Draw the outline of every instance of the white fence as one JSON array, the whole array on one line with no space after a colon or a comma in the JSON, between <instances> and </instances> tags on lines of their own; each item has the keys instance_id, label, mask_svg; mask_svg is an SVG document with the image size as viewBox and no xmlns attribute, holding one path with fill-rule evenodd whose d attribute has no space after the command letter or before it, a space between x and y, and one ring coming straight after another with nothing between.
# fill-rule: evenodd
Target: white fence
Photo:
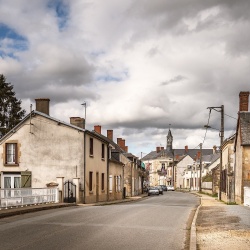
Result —
<instances>
[{"instance_id":1,"label":"white fence","mask_svg":"<svg viewBox=\"0 0 250 250\"><path fill-rule=\"evenodd\" d=\"M202 189L212 189L212 182L202 182Z\"/></svg>"},{"instance_id":2,"label":"white fence","mask_svg":"<svg viewBox=\"0 0 250 250\"><path fill-rule=\"evenodd\" d=\"M250 187L244 187L244 206L250 206Z\"/></svg>"},{"instance_id":3,"label":"white fence","mask_svg":"<svg viewBox=\"0 0 250 250\"><path fill-rule=\"evenodd\" d=\"M28 205L46 203L55 203L59 202L59 192L58 188L23 188L17 189L19 188L15 188L13 189L0 189L0 209L4 208L13 207L23 206Z\"/></svg>"}]
</instances>

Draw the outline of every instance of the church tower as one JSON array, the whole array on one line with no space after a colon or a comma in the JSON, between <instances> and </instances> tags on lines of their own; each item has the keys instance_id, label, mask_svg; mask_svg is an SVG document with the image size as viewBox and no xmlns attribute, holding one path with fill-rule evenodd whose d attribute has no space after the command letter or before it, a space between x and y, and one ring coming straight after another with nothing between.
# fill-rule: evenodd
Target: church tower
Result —
<instances>
[{"instance_id":1,"label":"church tower","mask_svg":"<svg viewBox=\"0 0 250 250\"><path fill-rule=\"evenodd\" d=\"M172 152L173 148L172 149L173 138L170 128L169 129L167 137L167 144L166 148L168 152Z\"/></svg>"}]
</instances>

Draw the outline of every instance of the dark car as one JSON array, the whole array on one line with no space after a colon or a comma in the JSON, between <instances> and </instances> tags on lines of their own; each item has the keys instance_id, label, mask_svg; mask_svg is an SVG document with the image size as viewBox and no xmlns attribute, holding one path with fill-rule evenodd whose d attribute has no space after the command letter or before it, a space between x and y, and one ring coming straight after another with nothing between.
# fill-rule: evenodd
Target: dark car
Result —
<instances>
[{"instance_id":1,"label":"dark car","mask_svg":"<svg viewBox=\"0 0 250 250\"><path fill-rule=\"evenodd\" d=\"M161 186L162 185L157 186L158 190L159 188L159 194L162 194L163 196L163 188Z\"/></svg>"},{"instance_id":2,"label":"dark car","mask_svg":"<svg viewBox=\"0 0 250 250\"><path fill-rule=\"evenodd\" d=\"M148 196L153 195L159 195L159 189L156 187L149 187L148 190Z\"/></svg>"},{"instance_id":3,"label":"dark car","mask_svg":"<svg viewBox=\"0 0 250 250\"><path fill-rule=\"evenodd\" d=\"M165 185L159 185L162 187L163 191L168 191L167 186Z\"/></svg>"}]
</instances>

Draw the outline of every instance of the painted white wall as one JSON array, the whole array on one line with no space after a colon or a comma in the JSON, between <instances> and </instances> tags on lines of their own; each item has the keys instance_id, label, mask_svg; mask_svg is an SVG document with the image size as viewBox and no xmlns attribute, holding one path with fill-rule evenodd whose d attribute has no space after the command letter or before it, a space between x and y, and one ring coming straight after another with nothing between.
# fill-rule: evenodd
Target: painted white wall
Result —
<instances>
[{"instance_id":1,"label":"painted white wall","mask_svg":"<svg viewBox=\"0 0 250 250\"><path fill-rule=\"evenodd\" d=\"M46 187L46 184L50 182L56 182L58 177L64 177L65 181L69 179L72 180L75 176L80 178L79 182L83 182L84 144L84 132L78 130L37 114L31 120L32 125L30 125L29 119L25 122L9 137L0 142L0 172L19 172L27 170L32 172L32 188L41 188ZM4 165L4 144L15 140L18 144L18 152L19 162L18 166L8 166Z\"/></svg>"}]
</instances>

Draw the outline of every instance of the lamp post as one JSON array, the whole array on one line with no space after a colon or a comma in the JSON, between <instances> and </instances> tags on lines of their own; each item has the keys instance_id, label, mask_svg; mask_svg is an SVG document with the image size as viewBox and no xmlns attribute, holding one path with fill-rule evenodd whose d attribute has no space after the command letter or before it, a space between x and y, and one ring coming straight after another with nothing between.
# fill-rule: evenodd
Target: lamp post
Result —
<instances>
[{"instance_id":1,"label":"lamp post","mask_svg":"<svg viewBox=\"0 0 250 250\"><path fill-rule=\"evenodd\" d=\"M201 150L200 157L200 172L199 187L199 192L203 191L202 190L202 185L201 187L202 183L202 143L200 143L200 152Z\"/></svg>"},{"instance_id":2,"label":"lamp post","mask_svg":"<svg viewBox=\"0 0 250 250\"><path fill-rule=\"evenodd\" d=\"M224 139L224 105L219 106L221 107L208 107L208 109L212 109L216 111L221 113L221 121L220 138L220 157L219 174L219 192L218 199L221 200L221 196L222 180L222 150L222 146ZM206 125L208 126L204 126L208 128L211 126ZM218 109L220 110L217 110Z\"/></svg>"},{"instance_id":3,"label":"lamp post","mask_svg":"<svg viewBox=\"0 0 250 250\"><path fill-rule=\"evenodd\" d=\"M84 129L86 129L86 102L85 101L80 105L85 106L84 120L85 125L84 123Z\"/></svg>"}]
</instances>

